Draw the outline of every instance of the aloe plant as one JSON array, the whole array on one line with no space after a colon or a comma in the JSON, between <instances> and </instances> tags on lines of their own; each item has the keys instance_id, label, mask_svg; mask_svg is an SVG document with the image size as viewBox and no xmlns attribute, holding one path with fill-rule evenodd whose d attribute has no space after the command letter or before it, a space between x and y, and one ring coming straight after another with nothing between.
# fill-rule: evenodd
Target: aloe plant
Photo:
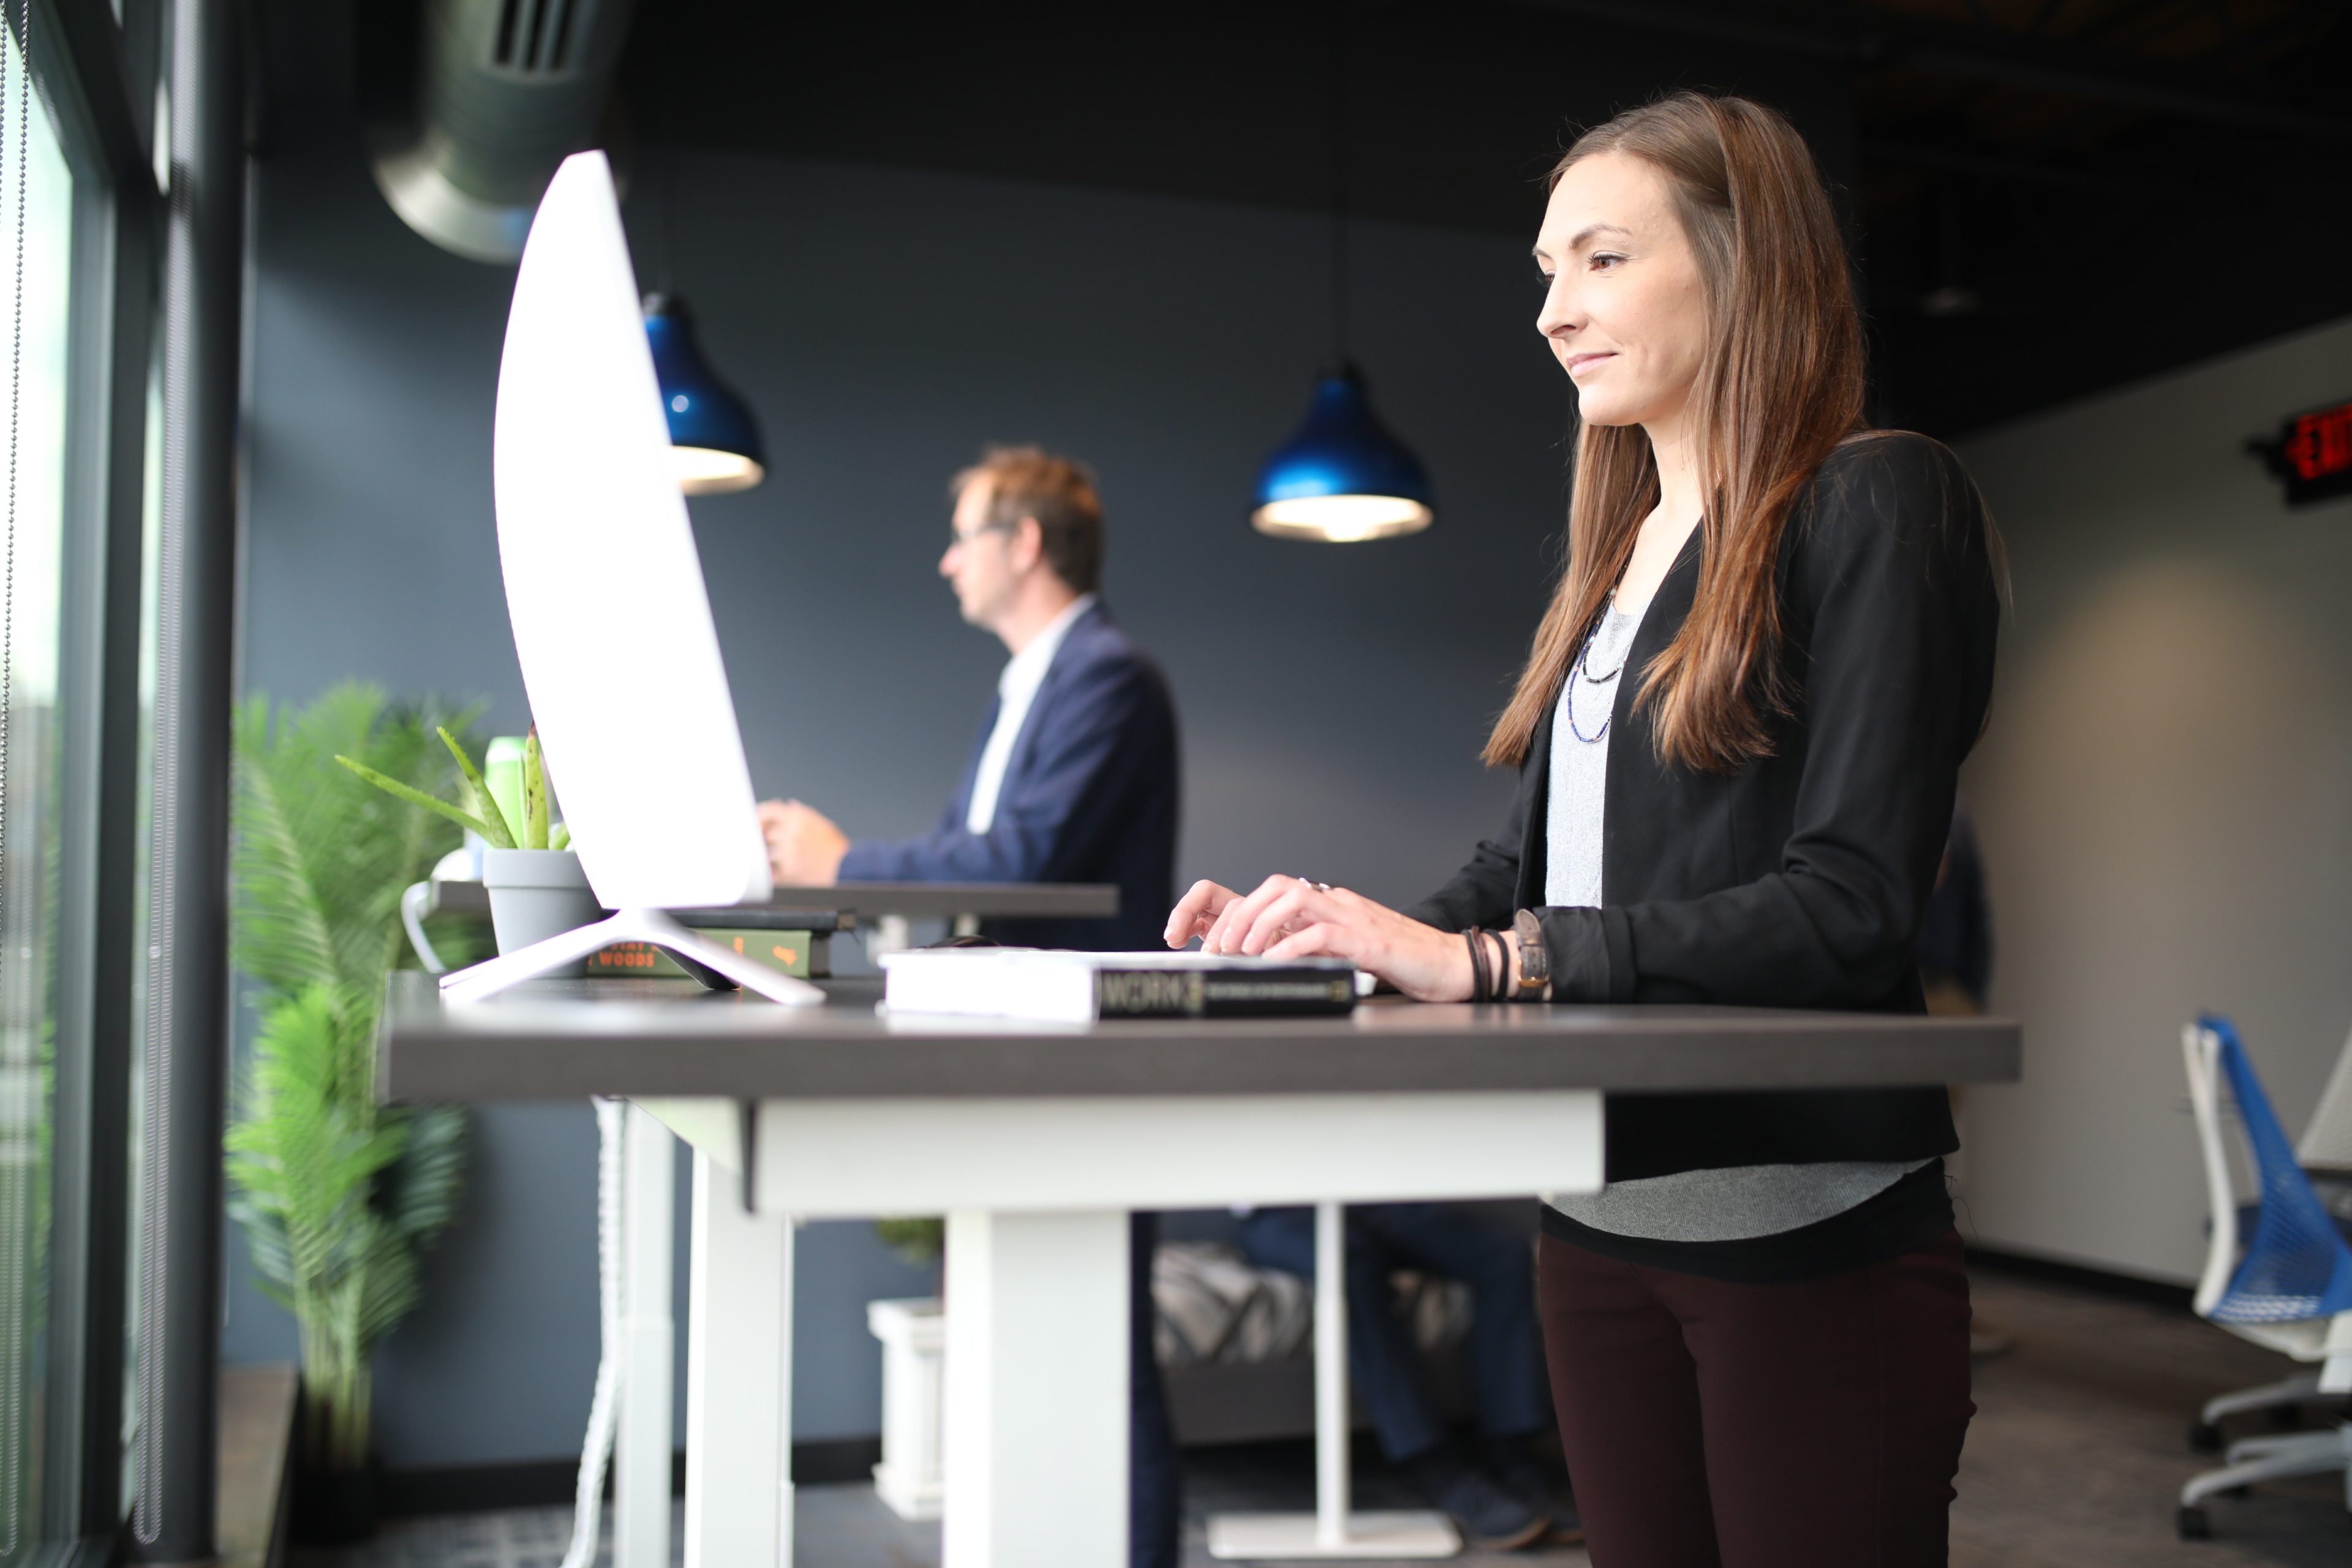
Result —
<instances>
[{"instance_id":1,"label":"aloe plant","mask_svg":"<svg viewBox=\"0 0 2352 1568\"><path fill-rule=\"evenodd\" d=\"M520 823L511 822L470 756L446 727L435 731L458 768L458 801L447 802L352 757L337 754L334 761L396 798L436 814L478 834L491 848L562 849L569 847L569 830L557 824L551 834L542 757L534 723L530 727L525 742Z\"/></svg>"},{"instance_id":2,"label":"aloe plant","mask_svg":"<svg viewBox=\"0 0 2352 1568\"><path fill-rule=\"evenodd\" d=\"M453 763L433 742L470 721L426 704L396 710L373 687L345 683L301 710L272 712L267 699L254 698L236 714L235 963L259 988L263 1019L226 1142L231 1214L241 1225L264 1289L294 1314L300 1334L308 1464L329 1470L362 1468L368 1457L372 1349L417 1301L419 1258L453 1217L463 1182L463 1112L456 1108L382 1108L375 1099L375 1035L387 972L409 960L397 912L401 893L458 841L455 828L404 806L331 764L349 758L375 777L428 795L452 784Z\"/></svg>"}]
</instances>

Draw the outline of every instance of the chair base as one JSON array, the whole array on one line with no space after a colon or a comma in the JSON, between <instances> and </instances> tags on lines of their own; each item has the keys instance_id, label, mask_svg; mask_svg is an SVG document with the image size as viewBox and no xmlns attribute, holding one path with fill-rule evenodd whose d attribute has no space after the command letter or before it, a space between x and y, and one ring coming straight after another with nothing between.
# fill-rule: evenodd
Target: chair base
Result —
<instances>
[{"instance_id":1,"label":"chair base","mask_svg":"<svg viewBox=\"0 0 2352 1568\"><path fill-rule=\"evenodd\" d=\"M2320 1397L2320 1373L2315 1370L2220 1396L2207 1402L2200 1414L2200 1426L2215 1429L2226 1416L2260 1409L2288 1409Z\"/></svg>"},{"instance_id":2,"label":"chair base","mask_svg":"<svg viewBox=\"0 0 2352 1568\"><path fill-rule=\"evenodd\" d=\"M2202 1504L2212 1496L2235 1492L2259 1482L2340 1471L2347 1475L2347 1508L2352 1508L2352 1421L2332 1431L2248 1439L2230 1446L2227 1466L2195 1476L2183 1487L2179 1496L2179 1529L2183 1539L2207 1539L2210 1524Z\"/></svg>"}]
</instances>

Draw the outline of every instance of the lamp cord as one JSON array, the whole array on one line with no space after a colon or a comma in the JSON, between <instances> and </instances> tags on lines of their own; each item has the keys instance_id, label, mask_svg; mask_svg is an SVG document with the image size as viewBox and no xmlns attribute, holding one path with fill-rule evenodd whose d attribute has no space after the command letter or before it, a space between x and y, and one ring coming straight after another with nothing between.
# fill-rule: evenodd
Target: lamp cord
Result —
<instances>
[{"instance_id":1,"label":"lamp cord","mask_svg":"<svg viewBox=\"0 0 2352 1568\"><path fill-rule=\"evenodd\" d=\"M674 295L674 263L677 167L677 144L673 142L665 145L661 229L660 270L660 291L667 300Z\"/></svg>"},{"instance_id":2,"label":"lamp cord","mask_svg":"<svg viewBox=\"0 0 2352 1568\"><path fill-rule=\"evenodd\" d=\"M1329 257L1331 307L1332 357L1335 363L1346 363L1348 338L1348 240L1347 232L1348 110L1347 90L1348 38L1346 0L1331 0L1330 126L1329 131L1330 232Z\"/></svg>"}]
</instances>

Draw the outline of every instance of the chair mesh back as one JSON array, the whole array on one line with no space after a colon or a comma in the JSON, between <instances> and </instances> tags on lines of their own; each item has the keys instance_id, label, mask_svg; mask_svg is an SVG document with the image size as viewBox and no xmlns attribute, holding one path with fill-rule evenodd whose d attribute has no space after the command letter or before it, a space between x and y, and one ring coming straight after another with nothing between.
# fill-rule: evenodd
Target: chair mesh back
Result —
<instances>
[{"instance_id":1,"label":"chair mesh back","mask_svg":"<svg viewBox=\"0 0 2352 1568\"><path fill-rule=\"evenodd\" d=\"M2259 1208L2243 1258L2210 1317L2221 1321L2273 1322L2317 1318L2352 1308L2352 1254L2313 1190L2252 1068L2230 1019L2206 1016L2199 1023L2219 1038L2221 1060L2253 1158L2260 1184Z\"/></svg>"},{"instance_id":2,"label":"chair mesh back","mask_svg":"<svg viewBox=\"0 0 2352 1568\"><path fill-rule=\"evenodd\" d=\"M2352 1174L2352 1037L2348 1037L2297 1151L2300 1163L2308 1170Z\"/></svg>"}]
</instances>

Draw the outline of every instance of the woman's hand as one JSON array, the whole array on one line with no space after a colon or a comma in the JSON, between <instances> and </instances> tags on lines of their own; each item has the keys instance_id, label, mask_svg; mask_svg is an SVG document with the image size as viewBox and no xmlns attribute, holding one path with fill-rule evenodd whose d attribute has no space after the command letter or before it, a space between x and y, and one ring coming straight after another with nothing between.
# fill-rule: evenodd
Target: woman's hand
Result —
<instances>
[{"instance_id":1,"label":"woman's hand","mask_svg":"<svg viewBox=\"0 0 2352 1568\"><path fill-rule=\"evenodd\" d=\"M1197 882L1172 910L1165 936L1171 948L1181 948L1197 935L1205 952L1263 955L1277 959L1319 956L1345 957L1419 1001L1467 1001L1473 992L1469 952L1460 934L1441 931L1346 889L1324 887L1294 877L1276 876L1245 897L1211 881Z\"/></svg>"}]
</instances>

